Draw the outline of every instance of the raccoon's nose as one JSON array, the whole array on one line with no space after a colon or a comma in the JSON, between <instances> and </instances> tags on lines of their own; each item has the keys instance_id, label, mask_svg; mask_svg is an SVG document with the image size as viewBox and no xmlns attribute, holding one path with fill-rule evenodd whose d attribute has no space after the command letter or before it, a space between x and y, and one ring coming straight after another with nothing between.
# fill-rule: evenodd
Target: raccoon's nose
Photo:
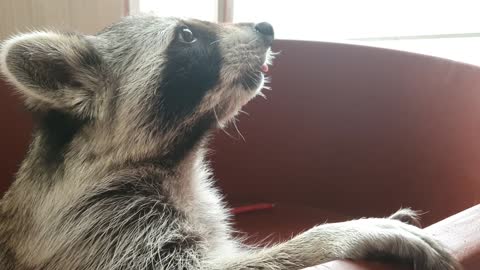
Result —
<instances>
[{"instance_id":1,"label":"raccoon's nose","mask_svg":"<svg viewBox=\"0 0 480 270\"><path fill-rule=\"evenodd\" d=\"M270 24L266 22L262 22L260 23L259 23L254 26L255 30L263 36L268 44L269 45L273 42L274 36L274 30L271 24Z\"/></svg>"}]
</instances>

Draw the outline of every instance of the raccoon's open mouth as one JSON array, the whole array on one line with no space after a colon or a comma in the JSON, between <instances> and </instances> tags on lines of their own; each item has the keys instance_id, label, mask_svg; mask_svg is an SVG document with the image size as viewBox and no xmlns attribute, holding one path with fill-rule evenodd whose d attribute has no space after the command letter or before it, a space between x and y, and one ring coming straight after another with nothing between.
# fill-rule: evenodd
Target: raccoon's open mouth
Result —
<instances>
[{"instance_id":1,"label":"raccoon's open mouth","mask_svg":"<svg viewBox=\"0 0 480 270\"><path fill-rule=\"evenodd\" d=\"M269 71L269 67L267 63L264 63L263 65L262 63L261 70L263 73L267 73Z\"/></svg>"},{"instance_id":2,"label":"raccoon's open mouth","mask_svg":"<svg viewBox=\"0 0 480 270\"><path fill-rule=\"evenodd\" d=\"M269 67L273 58L270 47L265 52L262 56L256 56L263 60L262 62L257 62L250 68L241 75L239 79L243 87L248 90L255 90L262 86L264 81L265 75L269 71Z\"/></svg>"},{"instance_id":3,"label":"raccoon's open mouth","mask_svg":"<svg viewBox=\"0 0 480 270\"><path fill-rule=\"evenodd\" d=\"M264 56L264 61L260 67L260 70L264 73L268 73L269 69L269 66L271 66L273 61L275 57L278 53L276 53L272 52L272 50L270 46L265 53Z\"/></svg>"}]
</instances>

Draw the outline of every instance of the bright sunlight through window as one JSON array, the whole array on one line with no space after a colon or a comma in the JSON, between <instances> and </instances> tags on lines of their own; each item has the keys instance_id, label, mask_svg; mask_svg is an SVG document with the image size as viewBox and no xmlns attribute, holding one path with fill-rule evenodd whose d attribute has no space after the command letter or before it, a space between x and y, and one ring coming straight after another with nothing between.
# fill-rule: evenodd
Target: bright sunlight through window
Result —
<instances>
[{"instance_id":1,"label":"bright sunlight through window","mask_svg":"<svg viewBox=\"0 0 480 270\"><path fill-rule=\"evenodd\" d=\"M298 0L292 1L272 0L172 0L139 0L139 12L153 12L160 15L191 17L213 21L217 21L221 12L230 12L222 18L233 18L233 22L251 22L268 21L274 25L277 39L293 39L351 43L395 49L437 56L473 64L480 65L480 18L478 14L480 9L480 1L472 0L408 0L396 1L374 0Z\"/></svg>"},{"instance_id":2,"label":"bright sunlight through window","mask_svg":"<svg viewBox=\"0 0 480 270\"><path fill-rule=\"evenodd\" d=\"M203 20L212 21L217 21L217 0L138 0L138 11L145 13L153 13L159 16L165 16L182 17L195 18Z\"/></svg>"}]
</instances>

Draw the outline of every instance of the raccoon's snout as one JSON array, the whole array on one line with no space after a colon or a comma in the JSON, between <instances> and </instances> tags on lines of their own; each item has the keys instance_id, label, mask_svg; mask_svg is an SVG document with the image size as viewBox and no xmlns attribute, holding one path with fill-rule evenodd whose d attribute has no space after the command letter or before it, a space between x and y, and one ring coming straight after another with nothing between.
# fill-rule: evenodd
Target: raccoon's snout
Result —
<instances>
[{"instance_id":1,"label":"raccoon's snout","mask_svg":"<svg viewBox=\"0 0 480 270\"><path fill-rule=\"evenodd\" d=\"M226 78L235 86L239 85L244 89L254 91L251 93L257 93L262 88L264 81L264 73L268 73L273 57L270 47L271 48L274 38L274 30L272 25L266 22L256 23L258 24L246 23L242 23L227 27L233 30L226 42L229 45L225 51L223 61L223 70L222 79Z\"/></svg>"},{"instance_id":2,"label":"raccoon's snout","mask_svg":"<svg viewBox=\"0 0 480 270\"><path fill-rule=\"evenodd\" d=\"M274 30L272 25L266 22L262 22L257 24L254 26L255 31L261 36L264 41L266 46L269 47L271 46L274 39Z\"/></svg>"},{"instance_id":3,"label":"raccoon's snout","mask_svg":"<svg viewBox=\"0 0 480 270\"><path fill-rule=\"evenodd\" d=\"M263 41L265 46L268 48L270 48L273 42L274 38L274 30L272 25L267 22L263 22L255 24L254 28L255 30L261 37ZM265 55L265 62L260 66L261 71L265 73L269 71L268 62L269 62L268 55ZM268 54L268 50L267 48L267 52Z\"/></svg>"}]
</instances>

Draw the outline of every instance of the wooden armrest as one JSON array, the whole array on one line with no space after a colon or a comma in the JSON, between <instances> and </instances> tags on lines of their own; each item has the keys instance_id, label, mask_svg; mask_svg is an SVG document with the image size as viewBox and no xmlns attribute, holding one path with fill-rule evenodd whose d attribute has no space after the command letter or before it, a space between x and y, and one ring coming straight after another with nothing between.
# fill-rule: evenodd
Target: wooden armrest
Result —
<instances>
[{"instance_id":1,"label":"wooden armrest","mask_svg":"<svg viewBox=\"0 0 480 270\"><path fill-rule=\"evenodd\" d=\"M447 246L452 252L455 257L458 258L466 270L480 269L480 204L479 204L441 221L426 228L428 232Z\"/></svg>"},{"instance_id":2,"label":"wooden armrest","mask_svg":"<svg viewBox=\"0 0 480 270\"><path fill-rule=\"evenodd\" d=\"M480 269L480 204L443 220L426 228L426 231L444 244L463 265L465 270L476 270ZM400 270L409 270L408 268L380 263L373 262L353 261L342 261L334 261L306 269L311 270Z\"/></svg>"}]
</instances>

